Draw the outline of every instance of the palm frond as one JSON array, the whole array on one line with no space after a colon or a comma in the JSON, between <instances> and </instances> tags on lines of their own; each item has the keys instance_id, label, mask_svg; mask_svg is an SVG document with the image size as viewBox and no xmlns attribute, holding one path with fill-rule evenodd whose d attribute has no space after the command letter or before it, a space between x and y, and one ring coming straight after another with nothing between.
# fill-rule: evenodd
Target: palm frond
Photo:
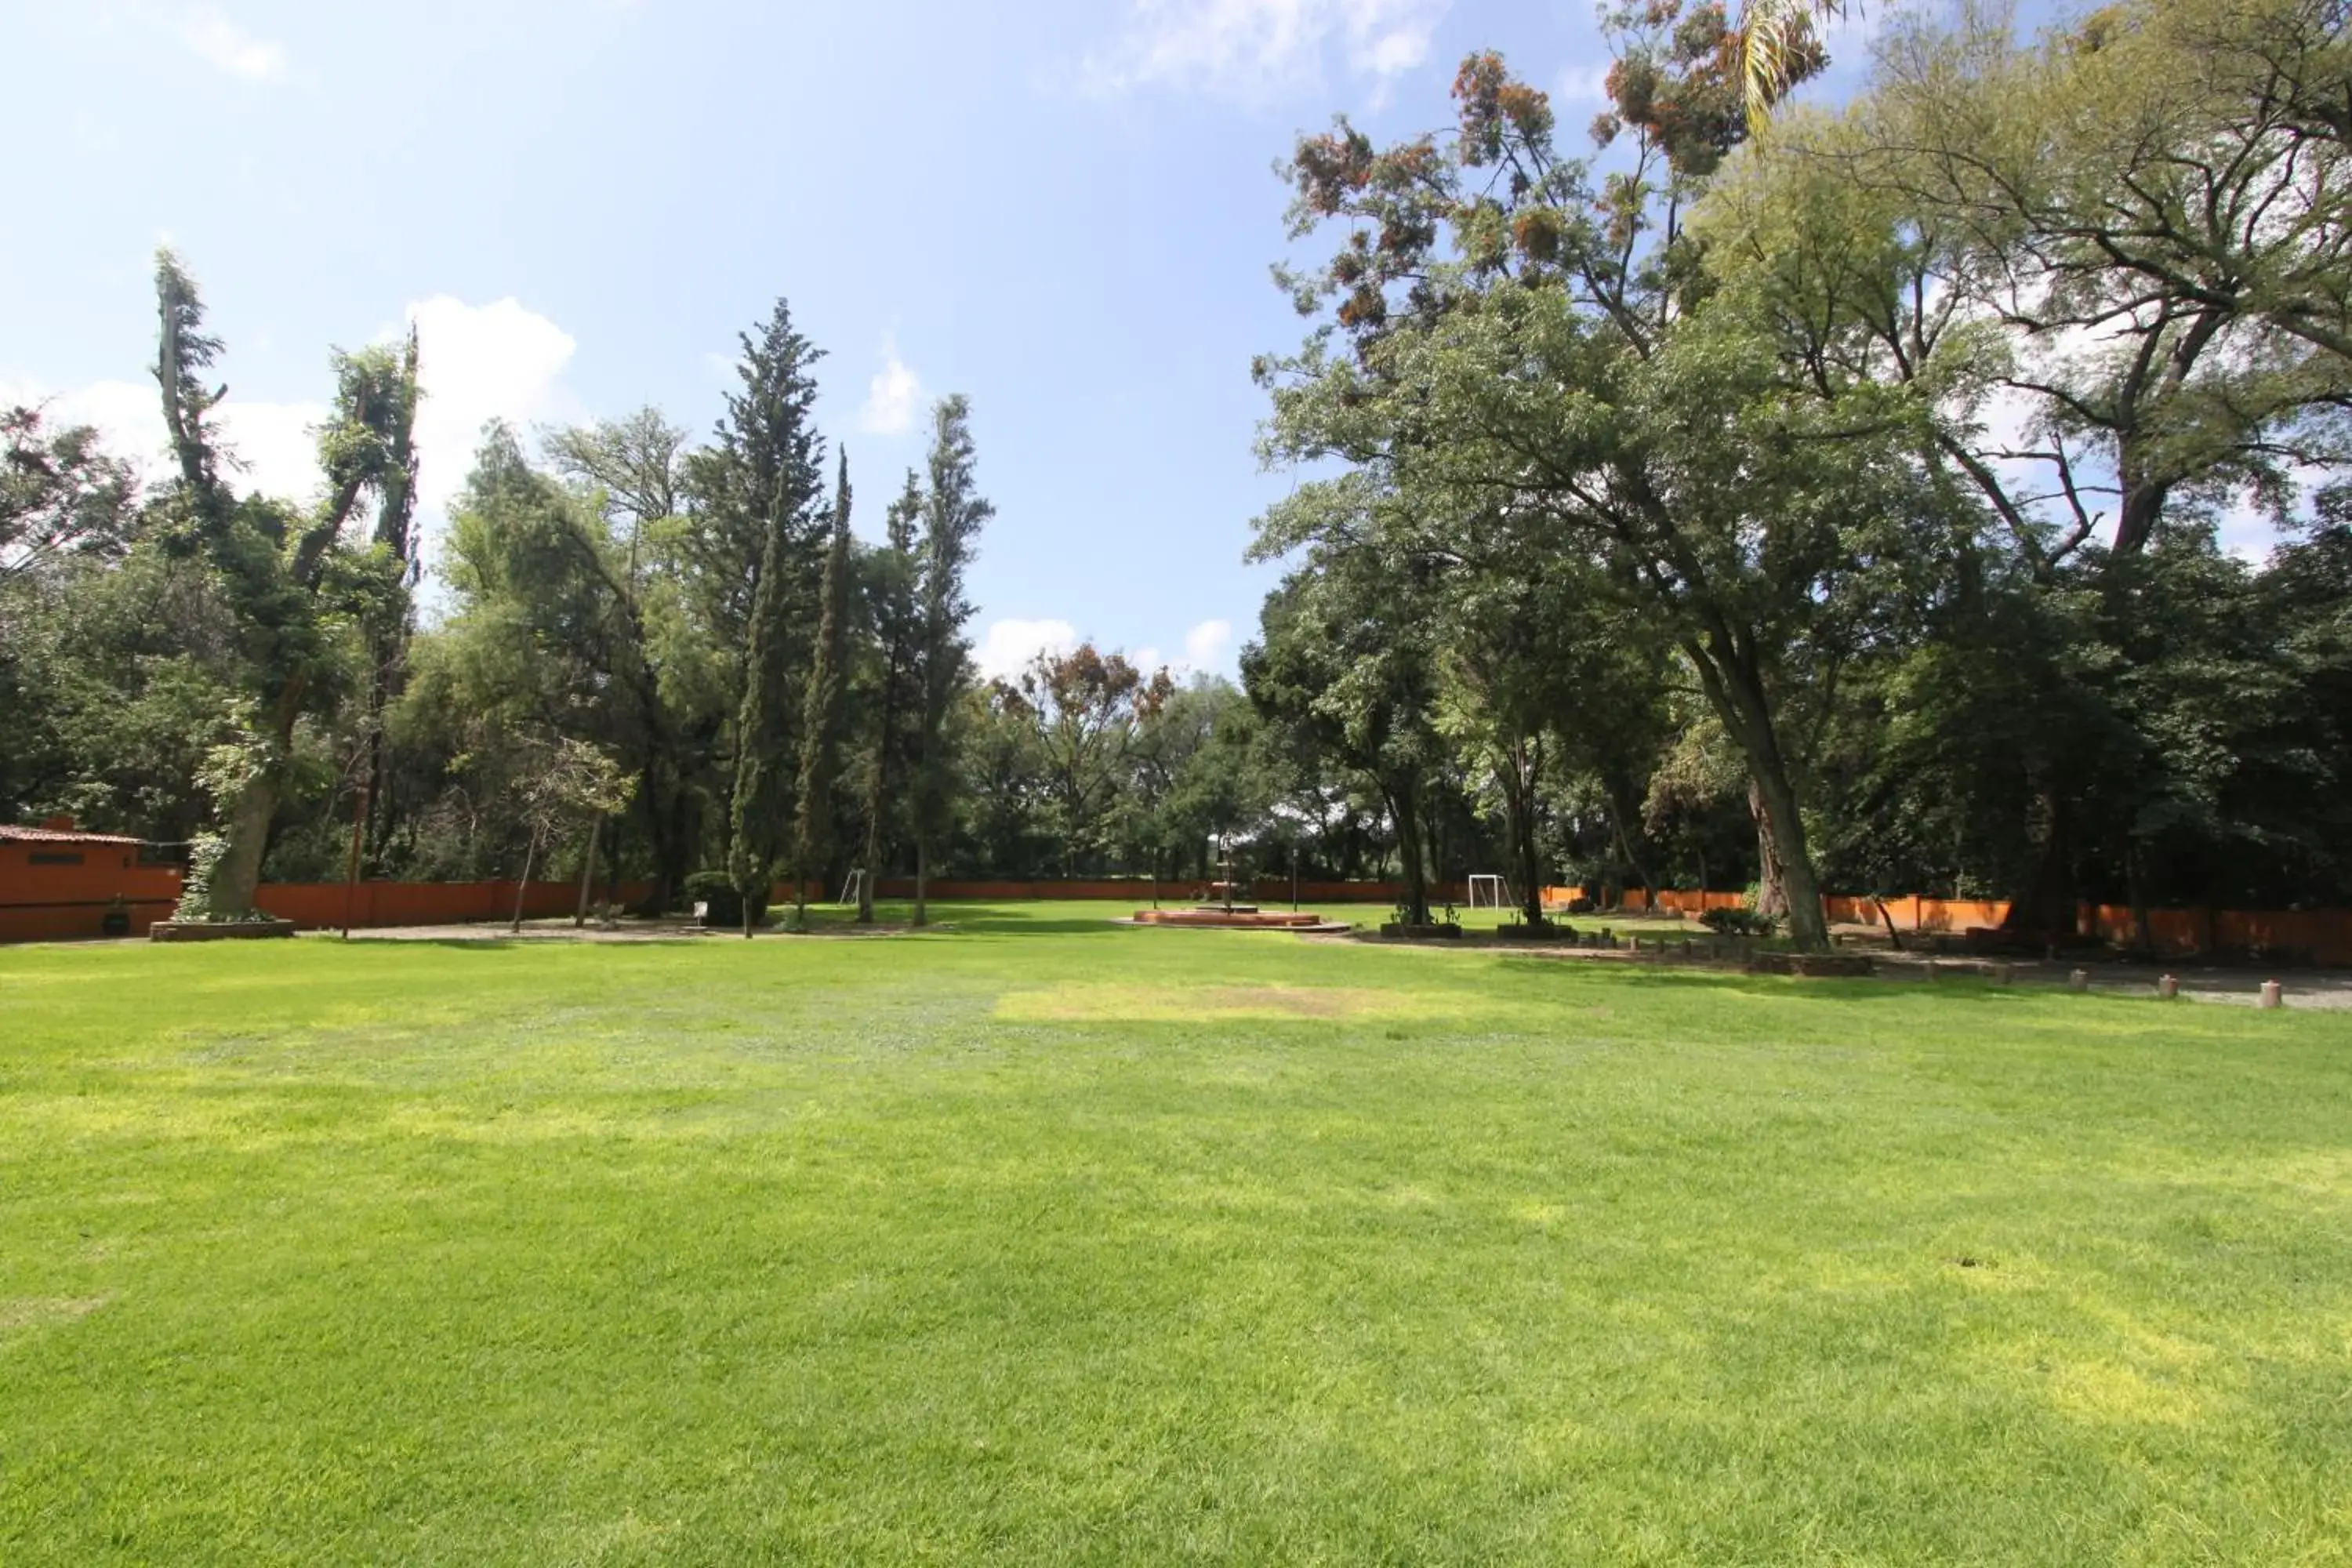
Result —
<instances>
[{"instance_id":1,"label":"palm frond","mask_svg":"<svg viewBox=\"0 0 2352 1568\"><path fill-rule=\"evenodd\" d=\"M1860 0L1747 0L1741 17L1741 48L1746 106L1751 132L1760 132L1769 121L1772 107L1789 89L1791 65L1815 22L1843 19Z\"/></svg>"}]
</instances>

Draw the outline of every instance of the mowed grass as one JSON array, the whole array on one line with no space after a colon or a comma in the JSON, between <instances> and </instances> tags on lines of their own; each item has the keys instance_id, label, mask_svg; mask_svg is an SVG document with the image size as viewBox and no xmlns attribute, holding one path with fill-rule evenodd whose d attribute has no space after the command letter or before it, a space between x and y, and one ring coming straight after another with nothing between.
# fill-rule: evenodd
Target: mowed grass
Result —
<instances>
[{"instance_id":1,"label":"mowed grass","mask_svg":"<svg viewBox=\"0 0 2352 1568\"><path fill-rule=\"evenodd\" d=\"M954 910L951 934L615 946L332 943L0 951L0 1563L2329 1563L2352 1561L2352 1019L1975 986L1790 982L1105 924L1100 906Z\"/></svg>"}]
</instances>

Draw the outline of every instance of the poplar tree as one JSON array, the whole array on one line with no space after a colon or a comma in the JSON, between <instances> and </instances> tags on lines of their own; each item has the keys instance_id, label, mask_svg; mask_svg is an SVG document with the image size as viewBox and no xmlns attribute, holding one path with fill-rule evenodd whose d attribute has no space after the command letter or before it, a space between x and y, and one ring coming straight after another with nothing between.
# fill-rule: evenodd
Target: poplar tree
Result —
<instances>
[{"instance_id":1,"label":"poplar tree","mask_svg":"<svg viewBox=\"0 0 2352 1568\"><path fill-rule=\"evenodd\" d=\"M826 561L814 661L805 689L797 784L798 812L794 846L794 928L805 928L808 880L823 874L832 844L833 795L845 636L845 605L850 552L851 488L845 449L841 450L831 538Z\"/></svg>"},{"instance_id":2,"label":"poplar tree","mask_svg":"<svg viewBox=\"0 0 2352 1568\"><path fill-rule=\"evenodd\" d=\"M951 704L968 681L970 646L962 632L973 608L965 595L964 574L973 555L978 534L995 509L977 493L967 397L954 394L934 405L934 437L929 458L929 482L923 503L920 654L922 702L915 765L912 815L916 853L915 925L927 924L927 887L931 849L944 835L955 788L955 761L947 722Z\"/></svg>"},{"instance_id":3,"label":"poplar tree","mask_svg":"<svg viewBox=\"0 0 2352 1568\"><path fill-rule=\"evenodd\" d=\"M359 425L359 458L366 460L370 436L382 442L382 489L372 542L388 555L401 590L378 605L368 628L372 668L363 725L368 850L371 859L379 863L399 813L384 751L383 715L405 685L409 646L415 632L413 593L421 574L415 515L416 463L415 428L418 402L419 334L413 323L397 359L382 348L336 357L343 407L372 410L369 419Z\"/></svg>"},{"instance_id":4,"label":"poplar tree","mask_svg":"<svg viewBox=\"0 0 2352 1568\"><path fill-rule=\"evenodd\" d=\"M885 547L872 558L869 594L879 666L879 685L875 696L876 730L864 777L865 848L857 921L868 924L874 921L874 879L878 873L893 813L899 804L897 791L909 764L912 742L908 723L921 712L920 663L922 620L919 595L920 565L915 532L925 504L919 476L909 468L900 495L887 512Z\"/></svg>"},{"instance_id":5,"label":"poplar tree","mask_svg":"<svg viewBox=\"0 0 2352 1568\"><path fill-rule=\"evenodd\" d=\"M707 525L686 547L713 631L735 620L740 589L749 579L749 603L740 612L743 629L728 870L742 899L747 939L764 903L792 807L784 794L793 743L793 697L805 672L805 640L797 631L814 595L809 592L824 443L814 424L815 349L793 328L788 303L780 299L759 342L744 337L743 392L730 396L716 446L693 470L709 503ZM743 572L750 539L744 518L755 510L761 521L756 569Z\"/></svg>"}]
</instances>

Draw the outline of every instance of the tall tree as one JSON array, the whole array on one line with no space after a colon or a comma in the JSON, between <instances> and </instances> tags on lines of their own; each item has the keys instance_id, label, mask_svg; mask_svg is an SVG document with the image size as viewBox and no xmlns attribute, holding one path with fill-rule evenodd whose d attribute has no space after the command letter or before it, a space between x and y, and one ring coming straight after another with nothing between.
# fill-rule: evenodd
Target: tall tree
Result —
<instances>
[{"instance_id":1,"label":"tall tree","mask_svg":"<svg viewBox=\"0 0 2352 1568\"><path fill-rule=\"evenodd\" d=\"M409 384L399 395L379 396L386 379L372 373L339 375L337 402L320 435L320 460L329 480L324 499L307 513L285 503L236 496L222 474L229 466L213 416L226 390L206 384L222 344L204 332L205 311L194 283L169 250L156 258L160 331L156 373L178 475L169 500L177 526L218 576L238 626L253 726L238 748L247 758L230 798L221 800L226 842L206 885L210 913L233 918L251 911L276 812L286 786L296 725L312 705L332 699L352 673L346 635L398 590L401 570L386 549L353 550L342 536L361 500L373 494L382 512L401 505L414 480L414 452L401 438L415 394L413 361L404 368Z\"/></svg>"},{"instance_id":2,"label":"tall tree","mask_svg":"<svg viewBox=\"0 0 2352 1568\"><path fill-rule=\"evenodd\" d=\"M129 545L135 521L138 488L135 470L130 464L107 453L95 429L82 425L52 429L40 408L19 406L0 408L0 581L44 569L67 557L119 560Z\"/></svg>"},{"instance_id":3,"label":"tall tree","mask_svg":"<svg viewBox=\"0 0 2352 1568\"><path fill-rule=\"evenodd\" d=\"M814 424L815 349L793 328L788 304L780 300L759 342L744 338L743 392L731 395L713 448L697 456L708 501L697 520L707 526L688 537L687 553L698 574L710 630L722 638L740 626L741 653L728 870L743 898L747 938L774 876L793 812L788 768L797 751L793 729L808 669L809 634L817 595L816 542L822 538L823 438ZM749 552L751 518L758 519L756 557Z\"/></svg>"},{"instance_id":4,"label":"tall tree","mask_svg":"<svg viewBox=\"0 0 2352 1568\"><path fill-rule=\"evenodd\" d=\"M1165 668L1155 672L1136 695L1134 725L1124 750L1117 814L1130 854L1141 858L1155 878L1180 874L1204 856L1212 838L1265 840L1270 828L1288 845L1297 837L1270 812L1277 788L1259 745L1263 730L1246 695L1223 677L1198 673L1181 686Z\"/></svg>"},{"instance_id":5,"label":"tall tree","mask_svg":"<svg viewBox=\"0 0 2352 1568\"><path fill-rule=\"evenodd\" d=\"M834 793L845 649L852 494L845 447L840 454L831 538L827 554L813 666L806 684L797 784L798 809L794 840L794 927L805 928L808 883L824 875L831 849L835 810Z\"/></svg>"},{"instance_id":6,"label":"tall tree","mask_svg":"<svg viewBox=\"0 0 2352 1568\"><path fill-rule=\"evenodd\" d=\"M921 683L922 607L918 595L922 574L915 533L925 506L919 476L909 469L901 493L887 510L885 545L870 558L868 593L875 643L875 689L870 698L873 731L862 782L865 842L857 920L869 925L874 920L874 881L880 875L886 846L897 836L894 823L899 813L898 789L910 770L915 742L914 724L923 711L925 696Z\"/></svg>"},{"instance_id":7,"label":"tall tree","mask_svg":"<svg viewBox=\"0 0 2352 1568\"><path fill-rule=\"evenodd\" d=\"M970 647L962 630L972 611L963 582L983 525L995 514L992 505L979 495L974 473L976 451L969 427L969 399L957 394L940 400L933 408L933 431L923 503L920 658L922 703L916 751L911 816L916 864L914 924L928 923L927 891L931 853L943 840L950 821L956 784L953 745L949 721L957 696L969 680Z\"/></svg>"},{"instance_id":8,"label":"tall tree","mask_svg":"<svg viewBox=\"0 0 2352 1568\"><path fill-rule=\"evenodd\" d=\"M365 628L370 666L359 726L365 752L361 776L365 794L368 858L378 866L400 810L385 753L384 714L405 680L410 641L415 629L414 591L422 571L415 521L416 458L415 425L419 401L419 335L413 324L398 354L381 347L335 356L341 406L365 412L321 442L328 483L339 493L348 486L377 483L382 490L372 541L389 559L400 589L373 605Z\"/></svg>"},{"instance_id":9,"label":"tall tree","mask_svg":"<svg viewBox=\"0 0 2352 1568\"><path fill-rule=\"evenodd\" d=\"M2018 48L2002 16L1964 13L1955 26L1904 18L1885 41L1876 84L1845 119L1784 121L1739 177L1709 194L1710 268L1772 321L1797 385L1838 395L1865 381L1898 387L1931 409L1934 456L1999 521L2033 626L2005 640L2003 680L2038 655L2032 676L1986 710L2006 740L1996 754L2019 775L2028 852L2000 856L2012 929L2040 941L2071 937L2084 877L2118 844L2126 881L2147 858L2179 751L2138 726L2132 649L2161 646L2133 622L2156 599L2141 592L2153 553L2195 549L2200 514L2240 495L2276 516L2293 512L2299 475L2343 460L2340 413L2352 366L2328 342L2326 300L2352 289L2343 209L2352 181L2340 144L2294 130L2296 85L2343 69L2343 47L2273 59L2263 50L2308 9L2297 0L2137 0Z\"/></svg>"},{"instance_id":10,"label":"tall tree","mask_svg":"<svg viewBox=\"0 0 2352 1568\"><path fill-rule=\"evenodd\" d=\"M672 425L660 410L648 405L625 418L564 427L549 433L544 442L547 458L557 472L576 483L591 486L600 494L608 520L626 528L628 574L636 577L646 551L645 532L649 527L679 514L686 501L687 430Z\"/></svg>"},{"instance_id":11,"label":"tall tree","mask_svg":"<svg viewBox=\"0 0 2352 1568\"><path fill-rule=\"evenodd\" d=\"M676 543L693 610L714 643L747 659L763 569L772 549L792 580L786 605L807 624L813 611L824 537L824 441L813 417L817 388L813 371L823 354L795 329L788 302L781 298L756 335L741 334L737 390L729 393L710 445L688 455L684 466L686 489L695 502ZM772 642L772 653L791 666L792 639ZM747 678L739 669L739 695Z\"/></svg>"},{"instance_id":12,"label":"tall tree","mask_svg":"<svg viewBox=\"0 0 2352 1568\"><path fill-rule=\"evenodd\" d=\"M684 884L694 847L688 826L689 773L698 752L686 731L698 710L690 700L696 660L681 647L680 615L670 584L651 574L632 583L625 547L585 497L532 468L513 429L495 424L487 432L456 505L444 552L452 607L442 626L419 640L416 679L394 713L394 728L415 750L430 750L435 737L452 757L475 753L474 725L486 718L500 731L555 734L593 744L633 770L636 780L630 808L650 845L654 887L646 906L657 913Z\"/></svg>"},{"instance_id":13,"label":"tall tree","mask_svg":"<svg viewBox=\"0 0 2352 1568\"><path fill-rule=\"evenodd\" d=\"M1261 715L1296 737L1300 749L1336 761L1375 793L1393 835L1407 924L1429 921L1428 806L1445 749L1436 725L1439 703L1433 561L1413 544L1413 531L1397 517L1402 503L1362 475L1302 489L1273 515L1285 533L1261 532L1260 553L1280 553L1279 537L1307 540L1307 557L1265 601L1260 638L1244 648L1241 662L1245 689Z\"/></svg>"},{"instance_id":14,"label":"tall tree","mask_svg":"<svg viewBox=\"0 0 2352 1568\"><path fill-rule=\"evenodd\" d=\"M1020 689L1035 727L1050 782L1062 846L1061 874L1075 878L1080 860L1105 847L1113 795L1126 771L1125 749L1137 719L1137 703L1144 689L1143 675L1118 652L1104 656L1087 642L1069 653L1040 652L1020 677Z\"/></svg>"},{"instance_id":15,"label":"tall tree","mask_svg":"<svg viewBox=\"0 0 2352 1568\"><path fill-rule=\"evenodd\" d=\"M1710 310L1686 214L1744 131L1720 11L1666 4L1620 16L1615 110L1595 124L1603 145L1628 140L1630 168L1594 186L1584 166L1556 153L1550 104L1487 54L1466 60L1455 83L1459 130L1444 147L1425 137L1381 153L1350 127L1301 142L1294 163L1297 235L1339 218L1351 232L1328 266L1291 279L1302 310L1333 313L1302 354L1262 369L1276 394L1271 455L1301 463L1337 458L1360 465L1412 516L1432 521L1494 515L1535 519L1578 545L1663 626L1747 762L1757 796L1759 858L1787 901L1792 936L1808 946L1828 940L1801 801L1808 744L1887 564L1916 552L1943 526L1902 413L1858 393L1833 405L1801 406L1778 382L1770 345L1734 310ZM1262 524L1261 550L1287 551L1356 514L1299 503L1276 508Z\"/></svg>"}]
</instances>

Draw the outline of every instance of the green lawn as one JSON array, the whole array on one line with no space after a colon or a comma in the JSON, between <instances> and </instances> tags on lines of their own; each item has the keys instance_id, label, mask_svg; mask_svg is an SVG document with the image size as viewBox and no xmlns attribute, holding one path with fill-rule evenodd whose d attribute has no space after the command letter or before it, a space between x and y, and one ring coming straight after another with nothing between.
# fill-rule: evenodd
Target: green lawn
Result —
<instances>
[{"instance_id":1,"label":"green lawn","mask_svg":"<svg viewBox=\"0 0 2352 1568\"><path fill-rule=\"evenodd\" d=\"M952 934L614 946L354 943L0 951L0 1563L2334 1563L2352 1561L2352 1019L1975 986L1780 982L1267 936L1108 928L1099 905L955 910Z\"/></svg>"}]
</instances>

